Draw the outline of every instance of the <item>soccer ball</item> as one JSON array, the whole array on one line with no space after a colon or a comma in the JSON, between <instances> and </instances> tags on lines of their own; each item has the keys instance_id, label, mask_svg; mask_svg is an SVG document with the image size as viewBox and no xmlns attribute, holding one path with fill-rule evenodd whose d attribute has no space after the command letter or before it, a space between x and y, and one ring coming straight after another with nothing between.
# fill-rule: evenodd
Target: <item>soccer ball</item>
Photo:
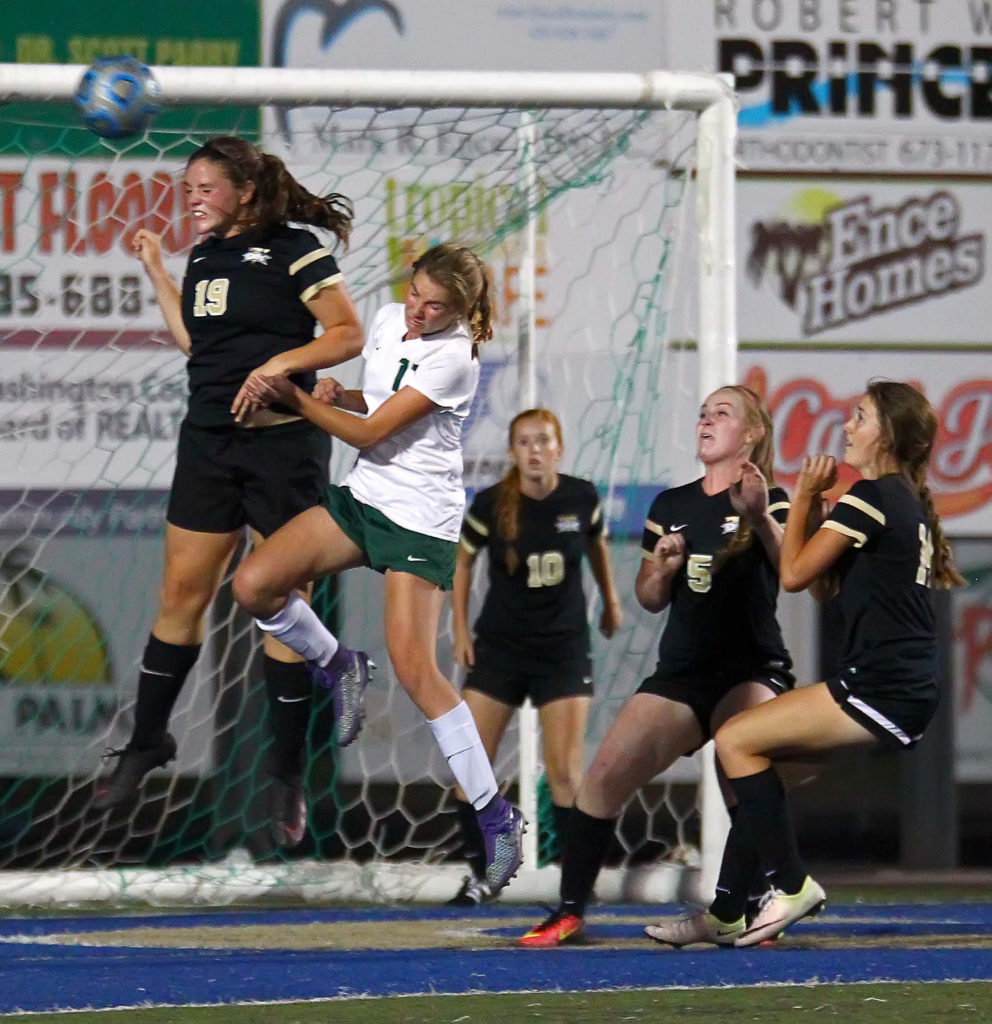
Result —
<instances>
[{"instance_id":1,"label":"soccer ball","mask_svg":"<svg viewBox=\"0 0 992 1024\"><path fill-rule=\"evenodd\" d=\"M73 99L86 126L101 137L115 139L131 136L143 130L159 110L160 86L147 66L131 56L97 58L84 74Z\"/></svg>"}]
</instances>

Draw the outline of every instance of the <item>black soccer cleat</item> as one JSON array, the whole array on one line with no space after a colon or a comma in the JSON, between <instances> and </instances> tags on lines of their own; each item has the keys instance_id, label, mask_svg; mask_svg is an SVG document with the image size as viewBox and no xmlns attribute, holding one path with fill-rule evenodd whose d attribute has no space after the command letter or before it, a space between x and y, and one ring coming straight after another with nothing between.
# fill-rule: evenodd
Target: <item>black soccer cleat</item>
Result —
<instances>
[{"instance_id":1,"label":"black soccer cleat","mask_svg":"<svg viewBox=\"0 0 992 1024\"><path fill-rule=\"evenodd\" d=\"M476 907L495 900L496 896L491 890L486 880L477 878L473 875L466 875L457 894L447 901L447 906Z\"/></svg>"},{"instance_id":2,"label":"black soccer cleat","mask_svg":"<svg viewBox=\"0 0 992 1024\"><path fill-rule=\"evenodd\" d=\"M100 812L133 806L137 801L139 787L145 775L154 768L162 767L175 758L177 751L176 740L167 732L157 747L145 750L134 749L129 746L118 750L108 750L104 757L104 762L114 757L119 759L112 773L98 782L92 808Z\"/></svg>"},{"instance_id":3,"label":"black soccer cleat","mask_svg":"<svg viewBox=\"0 0 992 1024\"><path fill-rule=\"evenodd\" d=\"M270 810L269 831L273 841L279 848L291 848L296 846L303 840L306 829L307 811L301 775L283 777L272 775L269 792Z\"/></svg>"}]
</instances>

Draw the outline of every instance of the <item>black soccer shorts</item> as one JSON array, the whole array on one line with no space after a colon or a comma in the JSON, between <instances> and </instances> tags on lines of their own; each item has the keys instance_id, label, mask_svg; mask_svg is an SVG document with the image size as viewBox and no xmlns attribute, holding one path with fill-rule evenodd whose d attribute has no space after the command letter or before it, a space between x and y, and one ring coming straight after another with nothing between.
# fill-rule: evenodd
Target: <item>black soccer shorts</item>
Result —
<instances>
[{"instance_id":1,"label":"black soccer shorts","mask_svg":"<svg viewBox=\"0 0 992 1024\"><path fill-rule=\"evenodd\" d=\"M247 525L267 537L298 514L321 503L329 482L330 436L306 421L294 421L264 428L200 427L184 421L180 431L176 466L167 512L167 522L184 529L209 533L229 533Z\"/></svg>"}]
</instances>

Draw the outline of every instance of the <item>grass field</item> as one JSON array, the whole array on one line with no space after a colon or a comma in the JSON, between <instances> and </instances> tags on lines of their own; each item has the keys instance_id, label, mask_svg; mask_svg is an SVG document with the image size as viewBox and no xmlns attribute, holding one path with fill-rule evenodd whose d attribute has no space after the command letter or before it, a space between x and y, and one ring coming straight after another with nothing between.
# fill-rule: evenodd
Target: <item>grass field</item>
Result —
<instances>
[{"instance_id":1,"label":"grass field","mask_svg":"<svg viewBox=\"0 0 992 1024\"><path fill-rule=\"evenodd\" d=\"M384 998L258 1006L140 1009L29 1015L16 1018L34 1024L104 1024L121 1021L137 1024L313 1024L317 1022L352 1022L356 1024L513 1024L532 1020L548 1024L629 1024L678 1022L788 1024L834 1020L847 1024L901 1022L908 1024L984 1024L992 1020L992 982L980 983L828 985L653 991L649 990L581 993L529 993L523 994Z\"/></svg>"}]
</instances>

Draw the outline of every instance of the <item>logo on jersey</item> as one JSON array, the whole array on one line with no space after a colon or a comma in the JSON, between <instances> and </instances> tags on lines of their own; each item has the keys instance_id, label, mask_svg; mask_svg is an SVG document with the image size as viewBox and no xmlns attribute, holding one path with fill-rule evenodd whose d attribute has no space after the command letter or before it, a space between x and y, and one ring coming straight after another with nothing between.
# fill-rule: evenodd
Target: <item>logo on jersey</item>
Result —
<instances>
[{"instance_id":1,"label":"logo on jersey","mask_svg":"<svg viewBox=\"0 0 992 1024\"><path fill-rule=\"evenodd\" d=\"M243 255L242 262L251 264L268 265L271 258L271 250L267 248L255 247L250 247Z\"/></svg>"},{"instance_id":2,"label":"logo on jersey","mask_svg":"<svg viewBox=\"0 0 992 1024\"><path fill-rule=\"evenodd\" d=\"M739 516L729 516L731 517L726 517L721 527L721 533L724 535L736 533L739 525Z\"/></svg>"},{"instance_id":3,"label":"logo on jersey","mask_svg":"<svg viewBox=\"0 0 992 1024\"><path fill-rule=\"evenodd\" d=\"M572 532L577 533L581 532L581 522L579 516L575 514L562 514L557 517L556 528L558 533Z\"/></svg>"}]
</instances>

